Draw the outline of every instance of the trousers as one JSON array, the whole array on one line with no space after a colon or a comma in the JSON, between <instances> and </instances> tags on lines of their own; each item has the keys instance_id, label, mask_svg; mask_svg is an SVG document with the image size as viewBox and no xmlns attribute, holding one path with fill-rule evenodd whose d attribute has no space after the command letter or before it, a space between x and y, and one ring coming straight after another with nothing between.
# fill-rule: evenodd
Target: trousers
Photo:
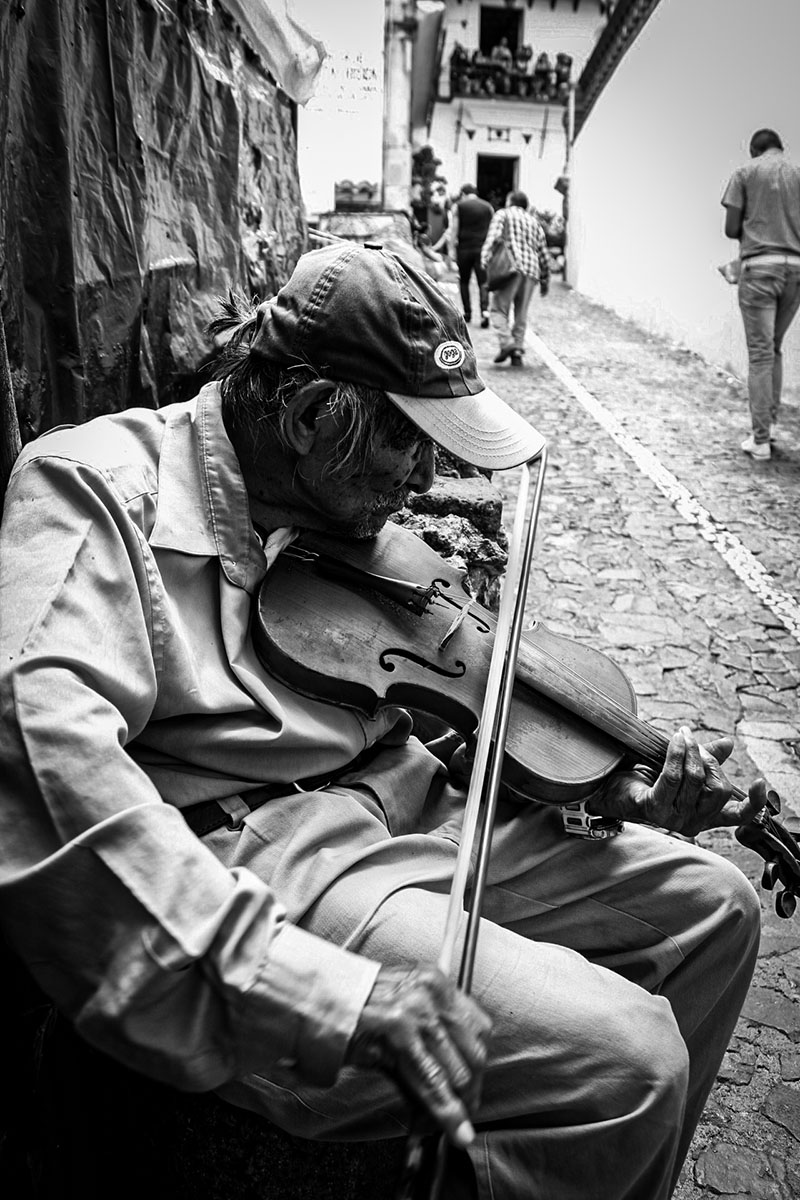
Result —
<instances>
[{"instance_id":1,"label":"trousers","mask_svg":"<svg viewBox=\"0 0 800 1200\"><path fill-rule=\"evenodd\" d=\"M750 984L758 945L761 911L753 888L737 868L710 851L645 827L629 826L613 841L587 842L564 834L559 812L550 806L505 802L499 806L471 991L494 1020L475 1141L468 1152L481 1200L668 1200ZM222 859L270 880L292 919L313 933L388 965L437 960L465 797L438 772L427 772L419 750L409 764L396 749L369 779L271 802L251 814L242 833L219 831L206 840ZM346 1066L332 1088L308 1087L287 1067L276 1066L269 1078L250 1075L219 1090L230 1102L261 1113L293 1134L331 1141L405 1136L415 1115L389 1077Z\"/></svg>"},{"instance_id":2,"label":"trousers","mask_svg":"<svg viewBox=\"0 0 800 1200\"><path fill-rule=\"evenodd\" d=\"M769 443L771 425L777 420L782 390L782 342L800 306L800 259L797 264L744 264L738 287L738 299L743 322L748 355L748 392L754 442Z\"/></svg>"},{"instance_id":3,"label":"trousers","mask_svg":"<svg viewBox=\"0 0 800 1200\"><path fill-rule=\"evenodd\" d=\"M493 292L490 313L491 326L497 335L500 349L523 352L529 305L538 281L530 276L519 273L504 285ZM510 316L513 304L513 324Z\"/></svg>"},{"instance_id":4,"label":"trousers","mask_svg":"<svg viewBox=\"0 0 800 1200\"><path fill-rule=\"evenodd\" d=\"M456 259L459 276L460 293L464 315L467 321L471 320L472 310L470 291L471 279L474 274L478 287L480 312L482 316L488 309L488 292L486 274L480 260L481 248L479 245L476 249L457 249Z\"/></svg>"}]
</instances>

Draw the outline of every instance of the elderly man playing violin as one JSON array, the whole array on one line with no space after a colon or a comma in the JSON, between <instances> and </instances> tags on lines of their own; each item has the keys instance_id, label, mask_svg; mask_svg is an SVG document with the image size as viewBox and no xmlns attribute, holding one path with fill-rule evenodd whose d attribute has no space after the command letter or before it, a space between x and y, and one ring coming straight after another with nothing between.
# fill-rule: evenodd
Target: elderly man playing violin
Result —
<instances>
[{"instance_id":1,"label":"elderly man playing violin","mask_svg":"<svg viewBox=\"0 0 800 1200\"><path fill-rule=\"evenodd\" d=\"M664 1200L671 1192L749 986L759 935L759 905L752 886L734 866L690 840L699 831L749 820L766 802L763 780L737 801L720 767L733 748L726 737L702 747L686 727L671 738L660 775L625 762L591 797L589 811L625 822L620 836L596 842L567 834L557 805L500 799L470 995L440 974L436 964L462 819L468 758L454 738L422 745L407 711L390 705L373 716L308 696L271 676L255 653L250 623L255 596L282 550L303 530L370 539L409 498L433 484L435 443L479 468L504 469L537 456L542 438L480 381L464 321L431 281L380 248L337 246L307 253L278 295L247 312L231 298L213 329L228 338L216 375L191 402L124 412L53 430L24 448L11 478L2 529L2 928L6 938L82 1038L133 1069L182 1089L211 1090L303 1137L332 1140L402 1137L420 1122L445 1131L451 1147L444 1195L516 1200Z\"/></svg>"}]
</instances>

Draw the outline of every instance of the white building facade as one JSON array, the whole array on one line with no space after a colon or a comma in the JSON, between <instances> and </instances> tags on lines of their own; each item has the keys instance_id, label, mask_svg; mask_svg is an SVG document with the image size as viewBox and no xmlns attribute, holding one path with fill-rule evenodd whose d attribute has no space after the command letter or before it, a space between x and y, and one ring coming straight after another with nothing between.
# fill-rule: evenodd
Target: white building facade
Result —
<instances>
[{"instance_id":1,"label":"white building facade","mask_svg":"<svg viewBox=\"0 0 800 1200\"><path fill-rule=\"evenodd\" d=\"M379 190L383 173L385 80L385 0L301 0L294 9L325 45L326 54L312 97L298 112L298 163L302 193L308 214L334 210L336 184L347 178L356 184L367 182Z\"/></svg>"},{"instance_id":2,"label":"white building facade","mask_svg":"<svg viewBox=\"0 0 800 1200\"><path fill-rule=\"evenodd\" d=\"M553 186L566 170L570 103L561 78L552 78L556 67L569 58L569 79L574 84L606 25L611 6L603 0L446 0L437 98L429 127L414 129L415 143L429 142L441 161L440 171L452 196L465 181L476 185L480 194L498 206L511 189L524 190L536 208L561 213L562 195ZM498 75L492 80L491 53L504 37L515 61L510 80ZM544 89L534 82L540 55L546 55L551 67L550 88ZM459 67L459 47L468 59Z\"/></svg>"}]
</instances>

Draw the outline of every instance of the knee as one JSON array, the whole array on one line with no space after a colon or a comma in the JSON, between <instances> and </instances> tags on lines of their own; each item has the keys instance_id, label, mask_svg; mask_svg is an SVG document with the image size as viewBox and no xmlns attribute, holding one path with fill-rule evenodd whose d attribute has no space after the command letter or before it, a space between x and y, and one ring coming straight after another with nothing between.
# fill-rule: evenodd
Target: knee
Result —
<instances>
[{"instance_id":1,"label":"knee","mask_svg":"<svg viewBox=\"0 0 800 1200\"><path fill-rule=\"evenodd\" d=\"M687 1095L690 1067L688 1050L678 1028L671 1006L665 998L648 996L646 1002L621 1010L605 1033L608 1058L602 1070L594 1075L595 1085L591 1102L596 1105L597 1119L606 1120L640 1114L679 1124Z\"/></svg>"},{"instance_id":2,"label":"knee","mask_svg":"<svg viewBox=\"0 0 800 1200\"><path fill-rule=\"evenodd\" d=\"M748 354L749 362L751 367L770 367L775 357L775 349L773 343L765 338L751 339L748 345Z\"/></svg>"},{"instance_id":3,"label":"knee","mask_svg":"<svg viewBox=\"0 0 800 1200\"><path fill-rule=\"evenodd\" d=\"M762 917L760 900L754 888L741 872L729 864L735 875L728 893L728 926L736 943L742 947L742 959L745 960L756 955L761 938Z\"/></svg>"},{"instance_id":4,"label":"knee","mask_svg":"<svg viewBox=\"0 0 800 1200\"><path fill-rule=\"evenodd\" d=\"M623 1011L620 1015L617 1037L618 1050L623 1067L633 1081L648 1081L659 1090L684 1096L689 1074L689 1055L669 1001L664 997L650 996L646 1005L636 1005L633 1010Z\"/></svg>"},{"instance_id":5,"label":"knee","mask_svg":"<svg viewBox=\"0 0 800 1200\"><path fill-rule=\"evenodd\" d=\"M705 919L715 927L710 932L713 937L727 937L733 940L741 947L743 955L758 944L761 927L761 910L759 898L751 883L735 865L715 854L710 854L705 874L700 887L695 892L701 896L706 915Z\"/></svg>"}]
</instances>

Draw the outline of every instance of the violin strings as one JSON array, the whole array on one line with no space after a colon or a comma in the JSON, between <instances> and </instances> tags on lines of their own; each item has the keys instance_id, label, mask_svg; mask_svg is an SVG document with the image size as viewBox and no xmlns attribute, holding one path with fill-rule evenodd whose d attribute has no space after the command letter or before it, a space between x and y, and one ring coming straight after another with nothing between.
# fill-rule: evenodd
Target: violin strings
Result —
<instances>
[{"instance_id":1,"label":"violin strings","mask_svg":"<svg viewBox=\"0 0 800 1200\"><path fill-rule=\"evenodd\" d=\"M668 738L635 714L627 711L620 703L547 650L523 641L520 650L521 657L528 656L544 669L556 683L563 680L572 685L572 690L578 693L582 691L593 701L596 707L605 709L610 719L602 725L595 722L601 729L630 750L647 755L660 767L664 762L668 745ZM439 649L443 650L465 618L472 603L471 599L464 607L440 643ZM745 798L745 794L737 785L732 785L732 797L740 800ZM568 708L563 699L556 694L550 698ZM530 667L531 672L535 677L535 667ZM638 740L631 735L631 730L638 736Z\"/></svg>"}]
</instances>

